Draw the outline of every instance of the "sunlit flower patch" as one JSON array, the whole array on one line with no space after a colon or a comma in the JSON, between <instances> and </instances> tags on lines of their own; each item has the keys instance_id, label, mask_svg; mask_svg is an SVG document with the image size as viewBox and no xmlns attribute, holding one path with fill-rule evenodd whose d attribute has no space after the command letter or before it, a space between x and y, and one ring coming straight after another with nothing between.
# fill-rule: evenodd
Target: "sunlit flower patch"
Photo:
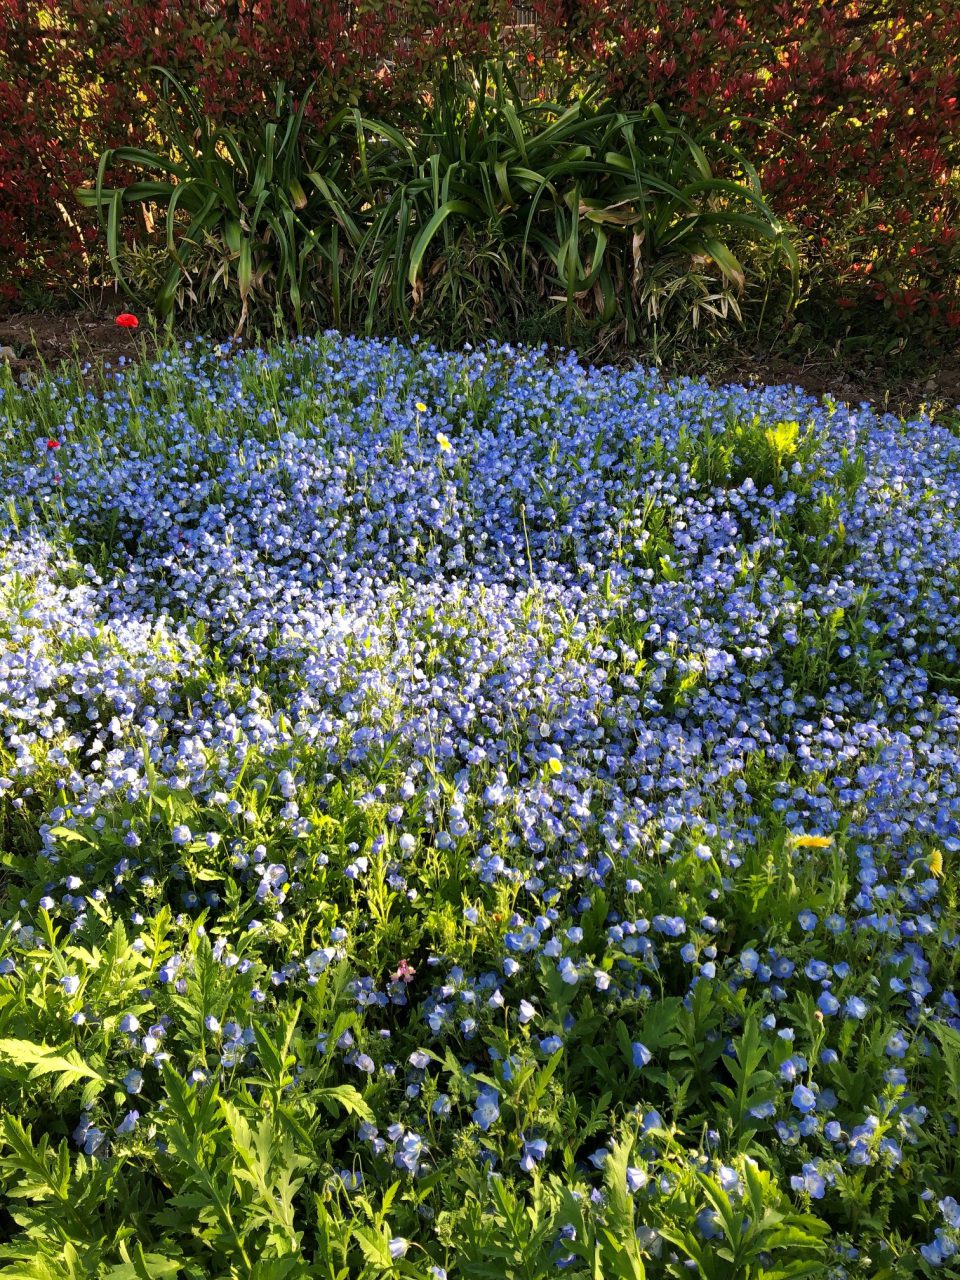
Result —
<instances>
[{"instance_id":1,"label":"sunlit flower patch","mask_svg":"<svg viewBox=\"0 0 960 1280\"><path fill-rule=\"evenodd\" d=\"M957 863L960 853L960 442L948 427L815 401L797 391L662 383L648 370L590 369L534 351L489 348L456 354L328 336L262 352L196 345L89 389L77 378L0 391L5 434L0 562L0 830L4 855L0 949L0 1175L10 1257L42 1275L349 1276L595 1276L925 1275L956 1268L960 1235Z\"/></svg>"}]
</instances>

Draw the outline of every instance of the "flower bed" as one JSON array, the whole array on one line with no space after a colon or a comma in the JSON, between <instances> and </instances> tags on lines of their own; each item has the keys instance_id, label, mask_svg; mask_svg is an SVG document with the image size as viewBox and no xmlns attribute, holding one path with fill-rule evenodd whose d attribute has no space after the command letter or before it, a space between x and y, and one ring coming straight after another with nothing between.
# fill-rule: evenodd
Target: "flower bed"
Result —
<instances>
[{"instance_id":1,"label":"flower bed","mask_svg":"<svg viewBox=\"0 0 960 1280\"><path fill-rule=\"evenodd\" d=\"M946 424L906 423L777 388L749 391L548 360L542 352L491 348L456 354L330 336L261 352L200 345L116 375L101 393L70 377L1 391L6 430L0 631L0 842L6 851L0 953L0 1159L7 1258L77 1276L503 1275L586 1274L741 1276L926 1274L955 1251L960 1024L958 996L960 440Z\"/></svg>"}]
</instances>

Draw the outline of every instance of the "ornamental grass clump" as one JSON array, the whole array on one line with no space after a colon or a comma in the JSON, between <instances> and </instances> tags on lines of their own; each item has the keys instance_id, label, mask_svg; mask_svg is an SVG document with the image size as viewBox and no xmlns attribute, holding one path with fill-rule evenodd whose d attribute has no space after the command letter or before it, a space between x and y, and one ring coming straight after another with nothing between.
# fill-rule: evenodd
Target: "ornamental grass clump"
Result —
<instances>
[{"instance_id":1,"label":"ornamental grass clump","mask_svg":"<svg viewBox=\"0 0 960 1280\"><path fill-rule=\"evenodd\" d=\"M442 335L446 344L525 334L599 346L651 339L655 355L670 342L715 334L730 321L742 321L742 299L788 307L796 296L798 261L788 232L769 209L750 161L708 128L690 126L654 105L627 113L591 93L570 102L553 102L526 94L503 64L459 67L439 78L405 120L378 119L345 107L317 129L304 123L309 93L296 102L278 85L273 113L241 128L205 117L193 93L165 72L169 94L164 149L118 148L102 154L95 185L78 192L81 203L101 210L113 267L125 284L121 214L132 205L161 209L165 228L164 263L155 305L163 316L189 308L206 324L286 321L300 329L305 318L364 332ZM160 174L108 189L105 175L120 168Z\"/></svg>"}]
</instances>

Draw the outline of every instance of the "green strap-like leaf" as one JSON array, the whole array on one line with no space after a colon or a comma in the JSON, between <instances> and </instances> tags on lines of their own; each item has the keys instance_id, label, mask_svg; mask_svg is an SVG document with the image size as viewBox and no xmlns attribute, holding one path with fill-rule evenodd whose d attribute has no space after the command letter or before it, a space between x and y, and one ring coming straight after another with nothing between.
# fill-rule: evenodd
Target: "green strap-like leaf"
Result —
<instances>
[{"instance_id":1,"label":"green strap-like leaf","mask_svg":"<svg viewBox=\"0 0 960 1280\"><path fill-rule=\"evenodd\" d=\"M407 275L408 282L412 285L416 283L424 257L432 239L448 218L458 213L475 221L476 209L474 205L462 200L453 200L447 202L437 209L418 235L412 247Z\"/></svg>"}]
</instances>

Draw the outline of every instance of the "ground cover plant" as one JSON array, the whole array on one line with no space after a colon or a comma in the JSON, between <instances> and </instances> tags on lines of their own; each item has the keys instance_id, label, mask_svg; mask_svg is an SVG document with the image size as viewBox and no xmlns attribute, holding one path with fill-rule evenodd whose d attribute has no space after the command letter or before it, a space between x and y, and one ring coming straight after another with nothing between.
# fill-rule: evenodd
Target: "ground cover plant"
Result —
<instances>
[{"instance_id":1,"label":"ground cover plant","mask_svg":"<svg viewBox=\"0 0 960 1280\"><path fill-rule=\"evenodd\" d=\"M73 371L19 388L3 374L0 650L0 1274L16 1277L545 1277L889 1277L957 1274L960 1026L957 986L960 718L960 439L949 423L908 422L778 389L719 388L494 346L457 353L329 335L260 351L201 343L116 372L102 387Z\"/></svg>"}]
</instances>

